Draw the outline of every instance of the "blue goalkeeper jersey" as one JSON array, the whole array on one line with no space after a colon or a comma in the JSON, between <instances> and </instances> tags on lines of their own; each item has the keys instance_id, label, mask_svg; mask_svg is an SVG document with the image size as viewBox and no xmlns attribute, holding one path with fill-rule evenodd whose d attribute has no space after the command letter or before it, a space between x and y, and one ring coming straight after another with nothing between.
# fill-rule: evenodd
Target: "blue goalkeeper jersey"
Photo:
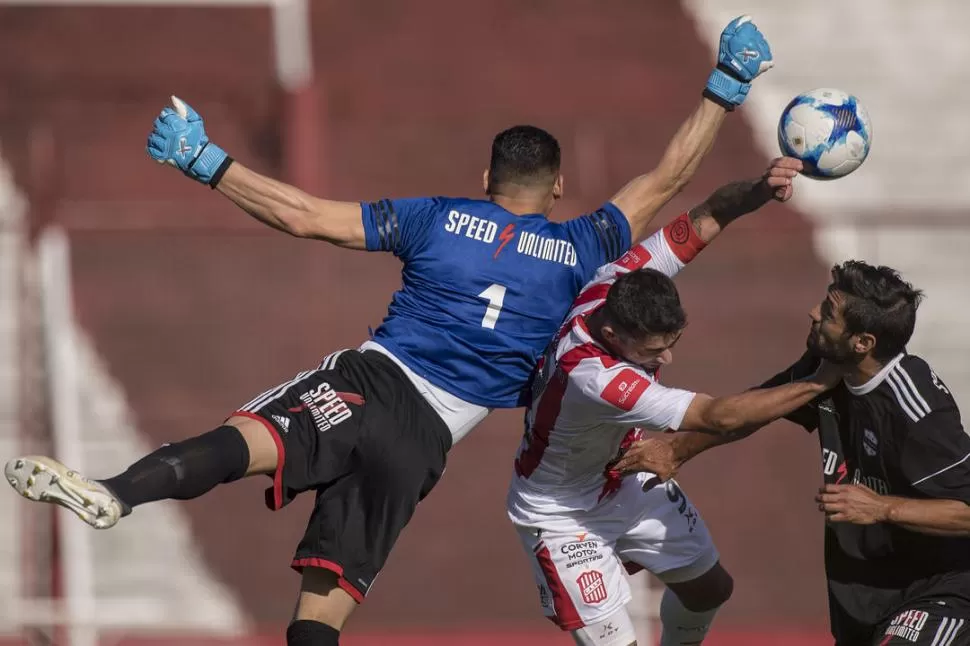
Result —
<instances>
[{"instance_id":1,"label":"blue goalkeeper jersey","mask_svg":"<svg viewBox=\"0 0 970 646\"><path fill-rule=\"evenodd\" d=\"M536 361L561 324L577 293L593 276L597 268L620 257L631 245L629 225L624 215L611 203L590 214L562 223L550 222L543 214L517 216L490 201L441 197L377 201L362 204L367 250L390 251L403 261L402 286L393 296L388 312L373 338L417 374L446 391L470 403L491 408L508 408L524 405L526 387Z\"/></svg>"}]
</instances>

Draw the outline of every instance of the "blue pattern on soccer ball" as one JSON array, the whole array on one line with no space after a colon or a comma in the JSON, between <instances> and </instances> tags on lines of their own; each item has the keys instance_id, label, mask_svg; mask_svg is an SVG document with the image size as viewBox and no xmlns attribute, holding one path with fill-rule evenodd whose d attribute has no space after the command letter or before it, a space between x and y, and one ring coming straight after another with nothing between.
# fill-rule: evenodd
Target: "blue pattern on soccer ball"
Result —
<instances>
[{"instance_id":1,"label":"blue pattern on soccer ball","mask_svg":"<svg viewBox=\"0 0 970 646\"><path fill-rule=\"evenodd\" d=\"M816 179L834 179L851 173L863 163L868 155L871 144L872 134L868 114L856 97L837 90L823 88L804 93L795 97L784 109L778 127L778 139L781 150L784 155L802 159L804 166L803 174Z\"/></svg>"}]
</instances>

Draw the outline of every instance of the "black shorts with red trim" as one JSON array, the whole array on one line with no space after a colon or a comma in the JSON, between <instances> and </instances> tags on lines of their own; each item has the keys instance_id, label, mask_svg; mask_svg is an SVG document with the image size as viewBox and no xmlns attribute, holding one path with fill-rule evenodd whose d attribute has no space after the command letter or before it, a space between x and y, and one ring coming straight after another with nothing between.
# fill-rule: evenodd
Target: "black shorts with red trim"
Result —
<instances>
[{"instance_id":1,"label":"black shorts with red trim","mask_svg":"<svg viewBox=\"0 0 970 646\"><path fill-rule=\"evenodd\" d=\"M443 473L452 438L446 425L394 362L376 351L345 350L328 356L316 370L300 373L293 379L267 391L234 413L261 421L276 439L279 457L273 487L267 491L267 506L278 510L303 492L314 490L317 498L305 533L291 566L299 572L305 567L321 567L338 573L340 586L360 603L382 568L400 532L407 525L419 501L429 493Z\"/></svg>"}]
</instances>

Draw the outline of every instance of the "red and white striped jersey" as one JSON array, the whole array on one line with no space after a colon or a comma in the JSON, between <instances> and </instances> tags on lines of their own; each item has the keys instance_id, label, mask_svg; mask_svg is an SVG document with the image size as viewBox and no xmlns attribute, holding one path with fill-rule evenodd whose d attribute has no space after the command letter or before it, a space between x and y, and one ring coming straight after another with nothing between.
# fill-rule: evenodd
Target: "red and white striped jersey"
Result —
<instances>
[{"instance_id":1,"label":"red and white striped jersey","mask_svg":"<svg viewBox=\"0 0 970 646\"><path fill-rule=\"evenodd\" d=\"M566 323L539 362L534 382L531 407L526 414L524 438L518 454L508 500L508 511L515 522L528 523L533 515L590 510L619 488L623 480L609 468L623 450L647 431L677 430L695 393L658 384L658 376L610 354L592 338L586 324L586 315L604 303L608 290L619 275L648 266L673 277L704 247L685 214L636 246L615 262L603 266L575 300Z\"/></svg>"}]
</instances>

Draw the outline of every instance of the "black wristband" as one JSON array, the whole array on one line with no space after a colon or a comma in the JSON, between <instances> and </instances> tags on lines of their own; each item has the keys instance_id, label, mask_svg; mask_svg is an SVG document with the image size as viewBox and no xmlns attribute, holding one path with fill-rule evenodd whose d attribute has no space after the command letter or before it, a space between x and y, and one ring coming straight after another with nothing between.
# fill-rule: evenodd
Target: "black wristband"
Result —
<instances>
[{"instance_id":1,"label":"black wristband","mask_svg":"<svg viewBox=\"0 0 970 646\"><path fill-rule=\"evenodd\" d=\"M213 175L209 182L210 188L215 189L225 173L233 162L233 158L228 155L220 165Z\"/></svg>"},{"instance_id":2,"label":"black wristband","mask_svg":"<svg viewBox=\"0 0 970 646\"><path fill-rule=\"evenodd\" d=\"M714 102L729 112L734 110L736 106L723 98L713 93L709 89L705 88L702 93L704 97Z\"/></svg>"}]
</instances>

